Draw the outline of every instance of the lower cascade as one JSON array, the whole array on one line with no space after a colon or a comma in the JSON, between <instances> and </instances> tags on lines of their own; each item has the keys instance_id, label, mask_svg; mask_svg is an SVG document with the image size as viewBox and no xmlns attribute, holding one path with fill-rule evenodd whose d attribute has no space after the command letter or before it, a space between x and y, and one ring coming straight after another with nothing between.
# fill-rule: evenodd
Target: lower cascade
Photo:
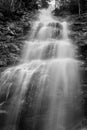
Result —
<instances>
[{"instance_id":1,"label":"lower cascade","mask_svg":"<svg viewBox=\"0 0 87 130\"><path fill-rule=\"evenodd\" d=\"M81 94L80 71L80 67L79 62L76 58L76 47L73 42L69 37L70 32L69 28L69 24L67 21L63 21L53 18L49 12L42 10L39 16L39 20L35 22L32 30L31 35L29 40L25 41L25 45L20 63L18 65L7 68L4 72L1 73L0 84L0 114L5 115L4 124L0 130L57 130L75 130L76 124L80 121L82 117L81 98ZM4 101L1 100L4 99Z\"/></svg>"}]
</instances>

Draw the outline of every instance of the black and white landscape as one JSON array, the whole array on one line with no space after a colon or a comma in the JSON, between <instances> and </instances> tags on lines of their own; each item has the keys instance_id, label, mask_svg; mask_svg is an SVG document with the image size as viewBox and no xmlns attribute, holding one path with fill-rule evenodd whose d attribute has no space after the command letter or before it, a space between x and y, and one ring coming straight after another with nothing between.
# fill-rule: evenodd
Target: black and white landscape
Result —
<instances>
[{"instance_id":1,"label":"black and white landscape","mask_svg":"<svg viewBox=\"0 0 87 130\"><path fill-rule=\"evenodd\" d=\"M0 3L0 130L87 130L87 80L87 0L23 0L1 0Z\"/></svg>"}]
</instances>

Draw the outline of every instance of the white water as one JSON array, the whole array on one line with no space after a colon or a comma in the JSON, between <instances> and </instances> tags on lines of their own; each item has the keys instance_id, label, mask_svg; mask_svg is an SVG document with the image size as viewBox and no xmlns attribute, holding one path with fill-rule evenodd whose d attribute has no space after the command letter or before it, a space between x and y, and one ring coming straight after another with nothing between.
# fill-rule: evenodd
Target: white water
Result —
<instances>
[{"instance_id":1,"label":"white water","mask_svg":"<svg viewBox=\"0 0 87 130\"><path fill-rule=\"evenodd\" d=\"M31 130L44 130L72 130L74 126L75 125L80 121L82 113L81 112L80 96L81 92L80 84L79 69L79 63L77 59L75 59L76 53L75 47L72 42L68 35L69 35L70 32L68 26L68 22L66 21L61 21L53 19L49 11L45 10L43 10L40 15L38 21L34 23L34 25L30 40L26 41L25 40L25 45L23 53L22 58L19 65L7 69L2 73L1 80L0 93L4 92L3 91L7 92L6 96L6 100L8 100L11 88L13 92L13 93L7 106L6 113L7 113L7 117L6 122L4 128L4 130L19 130L17 127L17 123L19 118L22 107L25 101L26 94L30 86L32 89L36 86L36 90L35 91L37 92L35 100L33 110L34 108L34 120L32 124L32 129L28 129ZM40 115L41 110L42 111L42 115ZM39 115L39 119L36 117ZM33 104L32 101L31 104ZM28 123L28 118L27 121Z\"/></svg>"}]
</instances>

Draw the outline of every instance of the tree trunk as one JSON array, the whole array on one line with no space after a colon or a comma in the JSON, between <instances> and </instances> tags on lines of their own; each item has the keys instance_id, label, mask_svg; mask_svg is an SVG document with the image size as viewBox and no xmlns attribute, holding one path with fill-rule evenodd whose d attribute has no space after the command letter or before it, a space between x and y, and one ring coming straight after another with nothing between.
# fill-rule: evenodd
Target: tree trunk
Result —
<instances>
[{"instance_id":1,"label":"tree trunk","mask_svg":"<svg viewBox=\"0 0 87 130\"><path fill-rule=\"evenodd\" d=\"M79 18L81 15L81 9L80 0L78 0L78 4L79 14Z\"/></svg>"}]
</instances>

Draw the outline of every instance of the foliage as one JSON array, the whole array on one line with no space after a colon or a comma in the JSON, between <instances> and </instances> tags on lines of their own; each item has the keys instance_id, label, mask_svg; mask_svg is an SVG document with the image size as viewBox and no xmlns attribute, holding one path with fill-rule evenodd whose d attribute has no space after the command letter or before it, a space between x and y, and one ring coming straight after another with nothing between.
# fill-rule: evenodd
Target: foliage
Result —
<instances>
[{"instance_id":1,"label":"foliage","mask_svg":"<svg viewBox=\"0 0 87 130\"><path fill-rule=\"evenodd\" d=\"M32 19L33 21L36 17L37 8L36 5L38 5L36 0L0 0L0 67L11 65L18 63L20 59L21 51L23 47L23 42L21 42L25 39L27 32L28 30L28 33L31 28Z\"/></svg>"},{"instance_id":2,"label":"foliage","mask_svg":"<svg viewBox=\"0 0 87 130\"><path fill-rule=\"evenodd\" d=\"M86 13L87 11L87 0L80 0L81 11L82 13Z\"/></svg>"},{"instance_id":3,"label":"foliage","mask_svg":"<svg viewBox=\"0 0 87 130\"><path fill-rule=\"evenodd\" d=\"M37 1L39 0L0 0L0 12L1 12L6 16L12 16L12 14L15 15L13 14L18 12L18 10L26 10L24 9L33 10L38 9L38 6Z\"/></svg>"},{"instance_id":4,"label":"foliage","mask_svg":"<svg viewBox=\"0 0 87 130\"><path fill-rule=\"evenodd\" d=\"M37 12L33 12L29 11L28 12L24 12L23 16L19 19L15 20L3 21L0 20L0 67L5 67L11 65L13 65L14 63L14 65L18 63L20 59L22 49L23 49L24 42L23 42L26 38L28 33L28 36L31 29L32 24L31 24L34 19L35 21Z\"/></svg>"},{"instance_id":5,"label":"foliage","mask_svg":"<svg viewBox=\"0 0 87 130\"><path fill-rule=\"evenodd\" d=\"M57 14L58 12L61 13L67 12L73 14L79 14L79 16L84 13L87 13L87 1L85 0L57 0L57 2L55 3L59 4L55 7L57 7L56 12L57 10Z\"/></svg>"},{"instance_id":6,"label":"foliage","mask_svg":"<svg viewBox=\"0 0 87 130\"><path fill-rule=\"evenodd\" d=\"M14 13L12 12L16 12L21 9L27 9L33 11L31 10L35 10L39 8L39 7L43 8L48 7L48 2L51 0L0 0L0 11L4 13L5 14L6 12L6 16L8 14Z\"/></svg>"},{"instance_id":7,"label":"foliage","mask_svg":"<svg viewBox=\"0 0 87 130\"><path fill-rule=\"evenodd\" d=\"M39 0L21 0L22 5L24 5L24 7L30 10L38 9L38 6L37 1Z\"/></svg>"},{"instance_id":8,"label":"foliage","mask_svg":"<svg viewBox=\"0 0 87 130\"><path fill-rule=\"evenodd\" d=\"M7 13L6 12L8 13L16 11L20 6L20 0L1 0L0 3L0 11Z\"/></svg>"},{"instance_id":9,"label":"foliage","mask_svg":"<svg viewBox=\"0 0 87 130\"><path fill-rule=\"evenodd\" d=\"M73 13L76 14L74 13L79 13L80 16L82 13L86 13L87 11L87 7L86 9L87 5L87 1L85 0L71 0L70 3L69 8L72 14Z\"/></svg>"}]
</instances>

